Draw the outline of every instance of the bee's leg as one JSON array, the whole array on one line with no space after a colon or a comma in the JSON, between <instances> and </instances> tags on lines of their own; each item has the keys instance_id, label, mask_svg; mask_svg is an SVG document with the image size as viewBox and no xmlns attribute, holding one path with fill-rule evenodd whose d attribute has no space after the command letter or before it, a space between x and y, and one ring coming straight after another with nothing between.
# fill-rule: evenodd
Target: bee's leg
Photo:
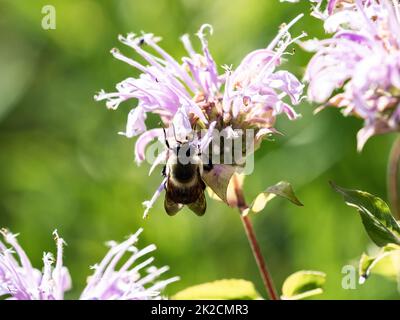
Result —
<instances>
[{"instance_id":1,"label":"bee's leg","mask_svg":"<svg viewBox=\"0 0 400 320\"><path fill-rule=\"evenodd\" d=\"M162 176L165 177L166 177L166 165L164 165L162 171Z\"/></svg>"},{"instance_id":2,"label":"bee's leg","mask_svg":"<svg viewBox=\"0 0 400 320\"><path fill-rule=\"evenodd\" d=\"M213 165L211 161L208 163L203 164L203 170L207 172L211 171L213 169Z\"/></svg>"}]
</instances>

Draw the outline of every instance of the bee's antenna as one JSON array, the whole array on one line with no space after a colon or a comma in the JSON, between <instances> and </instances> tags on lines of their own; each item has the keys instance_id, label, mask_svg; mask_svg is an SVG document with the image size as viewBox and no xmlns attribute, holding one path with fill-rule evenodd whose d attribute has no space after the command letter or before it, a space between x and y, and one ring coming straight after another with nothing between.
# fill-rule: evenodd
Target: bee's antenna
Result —
<instances>
[{"instance_id":1,"label":"bee's antenna","mask_svg":"<svg viewBox=\"0 0 400 320\"><path fill-rule=\"evenodd\" d=\"M179 143L180 144L182 144L182 142L178 140L177 139L175 128L174 124L172 122L171 125L172 126L174 135L175 141Z\"/></svg>"},{"instance_id":2,"label":"bee's antenna","mask_svg":"<svg viewBox=\"0 0 400 320\"><path fill-rule=\"evenodd\" d=\"M194 141L195 136L195 132L192 128L192 130L189 142L190 142L190 143Z\"/></svg>"},{"instance_id":3,"label":"bee's antenna","mask_svg":"<svg viewBox=\"0 0 400 320\"><path fill-rule=\"evenodd\" d=\"M171 149L169 143L167 139L166 131L164 127L162 128L164 133L164 137L165 143L168 149Z\"/></svg>"},{"instance_id":4,"label":"bee's antenna","mask_svg":"<svg viewBox=\"0 0 400 320\"><path fill-rule=\"evenodd\" d=\"M192 131L193 135L192 136L191 142L193 142L194 138L195 138L197 129L198 129L198 125L197 121L193 124Z\"/></svg>"}]
</instances>

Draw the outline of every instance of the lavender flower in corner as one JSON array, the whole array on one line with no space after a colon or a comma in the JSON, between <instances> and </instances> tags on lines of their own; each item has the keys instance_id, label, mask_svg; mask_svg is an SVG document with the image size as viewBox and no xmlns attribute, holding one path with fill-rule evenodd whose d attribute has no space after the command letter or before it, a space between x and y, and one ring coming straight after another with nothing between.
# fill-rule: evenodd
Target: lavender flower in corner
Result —
<instances>
[{"instance_id":1,"label":"lavender flower in corner","mask_svg":"<svg viewBox=\"0 0 400 320\"><path fill-rule=\"evenodd\" d=\"M159 269L151 265L154 260L153 256L134 266L138 259L157 249L153 244L139 250L135 245L142 230L140 229L121 243L109 242L110 249L101 262L93 267L94 273L88 278L88 282L80 297L81 300L137 300L162 299L160 292L169 284L180 279L176 277L165 280L156 280L159 276L169 270L166 266ZM16 239L17 235L3 229L1 233L6 243L0 242L0 298L19 300L63 300L65 292L71 288L71 279L67 268L63 266L63 247L65 243L63 239L59 237L55 230L54 235L58 251L55 258L51 253L43 253L43 270L35 269ZM124 255L129 256L125 263L117 270L116 266ZM145 276L141 276L141 271L146 268Z\"/></svg>"},{"instance_id":2,"label":"lavender flower in corner","mask_svg":"<svg viewBox=\"0 0 400 320\"><path fill-rule=\"evenodd\" d=\"M356 0L356 1L331 0L326 2L326 8L323 1L319 1L314 8L313 14L324 21L325 32L333 34L330 38L319 40L312 40L304 42L302 46L307 50L316 52L308 65L304 79L309 83L308 96L311 101L323 104L323 106L332 106L342 108L345 115L353 115L364 120L364 126L357 134L359 152L371 136L400 130L400 125L400 4L396 1Z\"/></svg>"},{"instance_id":3,"label":"lavender flower in corner","mask_svg":"<svg viewBox=\"0 0 400 320\"><path fill-rule=\"evenodd\" d=\"M205 33L213 33L212 27L207 24L203 25L197 34L201 45L201 52L195 52L188 35L182 36L181 40L188 55L182 58L182 62L178 62L158 45L160 39L151 34L144 33L138 36L130 34L126 37L119 36L120 41L131 48L146 61L145 65L124 55L117 48L111 51L114 57L132 66L141 73L137 78L129 78L116 85L116 92L108 93L102 91L95 96L95 100L105 100L108 109L116 109L123 102L135 99L138 105L129 112L126 130L122 134L129 138L138 136L135 148L135 157L138 164L144 161L146 146L155 139L164 142L163 128L167 128L166 140L184 140L191 135L190 144L195 146L199 153L205 153L214 136L210 133L215 130L233 139L242 139L242 136L235 135L235 129L244 132L249 129L254 131L253 146L258 147L262 139L277 131L274 129L276 117L281 113L293 120L300 116L291 107L300 103L303 86L295 76L286 70L276 70L281 64L288 46L305 34L293 39L289 32L290 27L300 19L302 14L287 25L283 25L277 36L267 47L253 51L244 58L236 69L229 66L219 68L211 55ZM146 119L149 113L158 115L162 123L162 128L147 128ZM165 178L150 201L145 202L145 216L165 187L167 179ZM166 148L159 154L150 171L158 164L167 162L171 155ZM214 173L221 181L222 170ZM220 192L208 184L222 199ZM207 133L200 136L200 129Z\"/></svg>"}]
</instances>

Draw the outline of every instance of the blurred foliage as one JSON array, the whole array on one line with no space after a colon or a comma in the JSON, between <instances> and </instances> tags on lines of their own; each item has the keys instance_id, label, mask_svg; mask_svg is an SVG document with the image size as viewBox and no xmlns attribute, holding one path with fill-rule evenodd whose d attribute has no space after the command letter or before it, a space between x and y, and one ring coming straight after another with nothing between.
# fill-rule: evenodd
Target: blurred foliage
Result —
<instances>
[{"instance_id":1,"label":"blurred foliage","mask_svg":"<svg viewBox=\"0 0 400 320\"><path fill-rule=\"evenodd\" d=\"M176 300L253 300L262 299L260 295L256 290L253 283L244 280L236 279L224 279L192 286L181 291L172 296L171 299Z\"/></svg>"},{"instance_id":2,"label":"blurred foliage","mask_svg":"<svg viewBox=\"0 0 400 320\"><path fill-rule=\"evenodd\" d=\"M368 193L368 192L357 190L353 190L342 188L331 182L332 187L339 193L342 195L347 205L356 208L360 215L366 231L371 239L377 246L381 247L391 243L400 244L400 226L393 216L387 203L380 198Z\"/></svg>"},{"instance_id":3,"label":"blurred foliage","mask_svg":"<svg viewBox=\"0 0 400 320\"><path fill-rule=\"evenodd\" d=\"M396 281L400 284L399 269L400 271L400 246L395 244L388 244L380 249L380 250L376 255L372 257L364 253L361 258L359 264L359 275L360 277L359 282L364 283L367 278L372 274L378 274L385 277L391 278Z\"/></svg>"},{"instance_id":4,"label":"blurred foliage","mask_svg":"<svg viewBox=\"0 0 400 320\"><path fill-rule=\"evenodd\" d=\"M323 293L323 287L326 281L326 276L323 272L313 271L306 271L302 270L295 273L289 276L284 282L282 288L282 299L289 300L299 300L311 297L312 296L318 295Z\"/></svg>"},{"instance_id":5,"label":"blurred foliage","mask_svg":"<svg viewBox=\"0 0 400 320\"><path fill-rule=\"evenodd\" d=\"M265 295L258 272L237 214L217 201L210 201L207 214L200 218L185 210L173 218L164 214L162 200L158 201L147 221L142 220L142 201L150 198L161 180L157 173L148 178L148 164L138 168L133 161L133 141L116 134L125 127L126 116L133 102L127 103L115 112L107 110L103 103L95 103L92 96L101 89L112 90L116 83L127 77L137 75L136 71L111 57L109 50L116 45L127 53L129 49L118 43L117 36L129 32L149 31L163 37L163 47L178 58L184 53L179 38L183 33L195 33L204 22L214 25L214 34L208 42L218 64L238 64L243 56L250 51L264 46L273 38L282 22L288 22L300 12L306 12L305 17L293 29L293 35L306 30L310 37L324 37L320 22L308 15L309 7L308 0L297 4L250 0L187 0L175 1L101 0L0 0L0 149L0 165L2 169L0 184L0 224L22 234L19 239L37 267L41 264L42 250L55 251L51 233L56 227L67 242L65 261L73 277L73 297L83 287L91 265L100 260L106 251L104 241L112 239L119 240L143 226L145 230L140 241L142 245L154 243L160 248L155 254L158 265L168 264L171 268L170 275L181 275L181 281L171 285L167 291L171 294L192 285L224 278L242 278L255 283L261 295ZM359 259L369 242L359 218L351 208L346 207L328 185L329 180L354 188L366 190L386 200L385 179L387 157L394 135L371 138L361 155L356 152L355 134L362 124L358 119L343 118L337 110L326 110L313 117L314 107L305 102L298 109L304 117L295 122L280 118L277 127L286 136L276 136L275 141L265 142L256 155L256 170L246 181L246 196L251 200L267 186L282 180L290 181L305 207L297 207L285 201L275 201L261 214L253 217L261 245L278 288L288 275L299 269L321 270L327 274L325 293L316 298L346 299L365 298L398 299L395 283L375 275L356 290L345 290L341 288L342 267ZM54 4L57 14L57 30L41 29L42 7L46 4ZM298 49L285 66L300 77L310 56Z\"/></svg>"}]
</instances>

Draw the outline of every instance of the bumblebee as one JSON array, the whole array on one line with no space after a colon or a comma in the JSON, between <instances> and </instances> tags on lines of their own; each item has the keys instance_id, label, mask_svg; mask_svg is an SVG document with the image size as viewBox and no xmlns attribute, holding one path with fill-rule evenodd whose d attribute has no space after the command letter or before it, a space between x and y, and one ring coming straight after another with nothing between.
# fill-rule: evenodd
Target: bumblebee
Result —
<instances>
[{"instance_id":1,"label":"bumblebee","mask_svg":"<svg viewBox=\"0 0 400 320\"><path fill-rule=\"evenodd\" d=\"M189 209L199 216L204 215L207 206L204 192L206 185L202 178L204 170L209 171L212 169L212 164L203 165L202 159L195 146L188 141L181 142L177 140L177 145L173 148L170 147L167 138L165 140L170 153L166 164L163 169L163 174L167 179L165 185L165 189L166 193L164 203L164 208L168 215L174 215L182 209L185 204Z\"/></svg>"}]
</instances>

